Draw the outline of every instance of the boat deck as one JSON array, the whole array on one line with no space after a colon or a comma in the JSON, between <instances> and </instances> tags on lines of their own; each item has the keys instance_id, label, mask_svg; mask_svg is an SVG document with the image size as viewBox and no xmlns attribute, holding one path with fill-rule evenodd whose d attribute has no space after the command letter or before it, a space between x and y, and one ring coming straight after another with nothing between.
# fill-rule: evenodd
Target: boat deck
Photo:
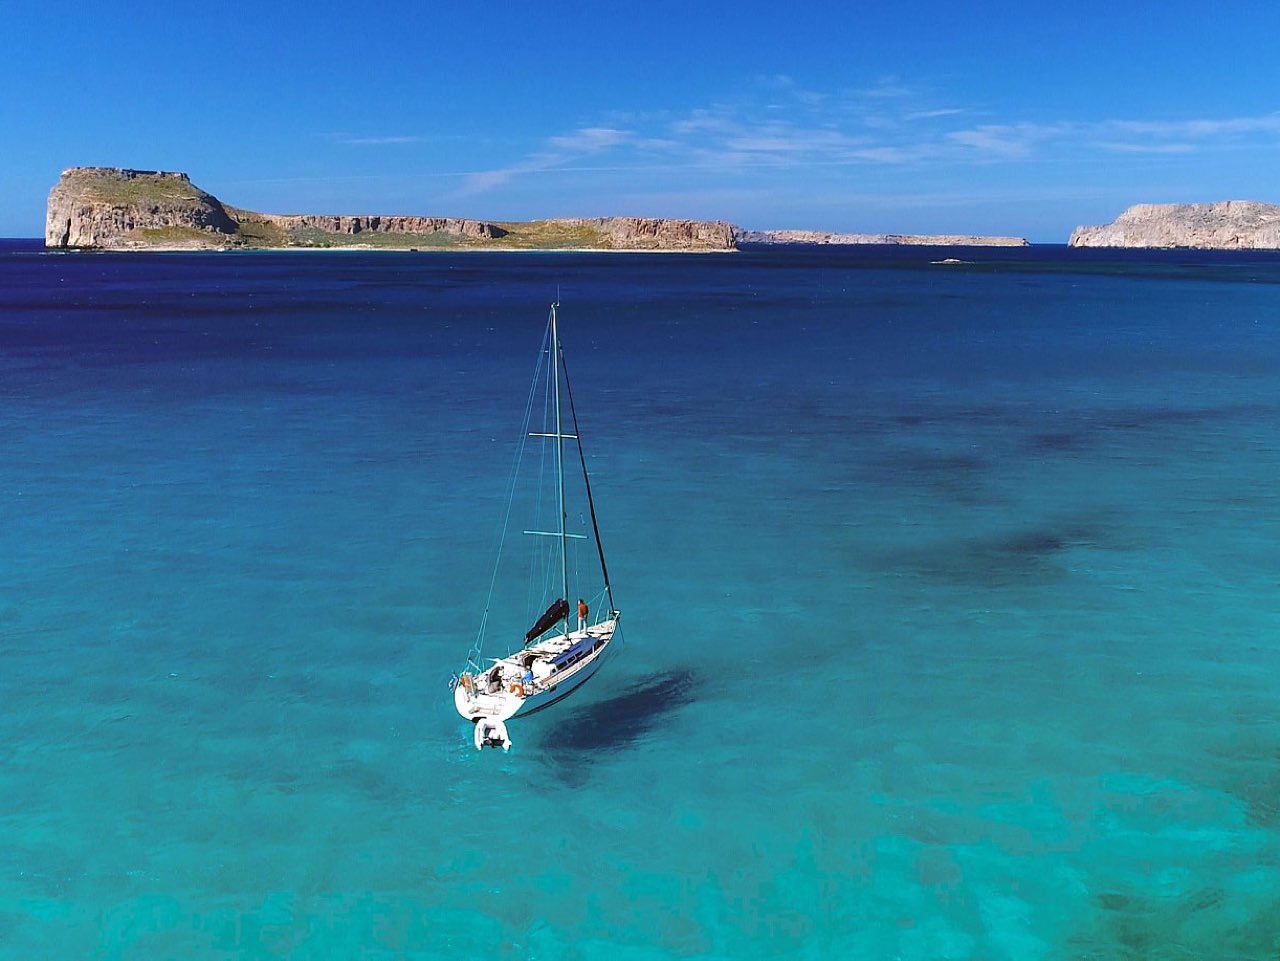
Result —
<instances>
[{"instance_id":1,"label":"boat deck","mask_svg":"<svg viewBox=\"0 0 1280 961\"><path fill-rule=\"evenodd\" d=\"M462 714L473 717L511 717L526 700L548 692L570 680L584 668L591 664L616 633L617 619L611 619L565 635L556 635L502 658L492 658L493 667L472 679L473 691L468 697L461 692L455 699ZM582 648L583 653L562 664L554 663L577 648ZM599 642L591 646L583 643L593 639Z\"/></svg>"}]
</instances>

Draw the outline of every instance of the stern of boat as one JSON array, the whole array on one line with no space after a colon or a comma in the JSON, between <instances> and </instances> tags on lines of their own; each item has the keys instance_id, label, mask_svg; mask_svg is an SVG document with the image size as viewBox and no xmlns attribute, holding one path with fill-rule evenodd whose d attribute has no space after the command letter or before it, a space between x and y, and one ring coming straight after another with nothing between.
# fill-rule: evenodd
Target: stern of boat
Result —
<instances>
[{"instance_id":1,"label":"stern of boat","mask_svg":"<svg viewBox=\"0 0 1280 961\"><path fill-rule=\"evenodd\" d=\"M454 688L454 700L457 711L465 719L475 722L485 719L504 721L515 715L522 707L525 699L523 691L501 691L493 693L483 693L476 690L473 679L470 685L461 680Z\"/></svg>"}]
</instances>

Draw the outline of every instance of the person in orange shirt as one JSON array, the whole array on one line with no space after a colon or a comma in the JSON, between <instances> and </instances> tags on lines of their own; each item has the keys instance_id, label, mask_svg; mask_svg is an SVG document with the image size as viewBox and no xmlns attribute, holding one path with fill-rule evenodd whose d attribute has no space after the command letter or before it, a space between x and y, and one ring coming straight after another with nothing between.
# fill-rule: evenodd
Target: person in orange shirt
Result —
<instances>
[{"instance_id":1,"label":"person in orange shirt","mask_svg":"<svg viewBox=\"0 0 1280 961\"><path fill-rule=\"evenodd\" d=\"M578 605L578 629L581 631L586 630L588 617L588 606L582 598L579 598Z\"/></svg>"}]
</instances>

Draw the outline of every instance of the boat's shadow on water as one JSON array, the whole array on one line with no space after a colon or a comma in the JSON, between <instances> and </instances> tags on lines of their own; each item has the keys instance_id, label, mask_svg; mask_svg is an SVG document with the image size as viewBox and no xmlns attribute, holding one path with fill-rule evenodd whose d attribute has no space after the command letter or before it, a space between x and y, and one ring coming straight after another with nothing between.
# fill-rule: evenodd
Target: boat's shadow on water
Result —
<instances>
[{"instance_id":1,"label":"boat's shadow on water","mask_svg":"<svg viewBox=\"0 0 1280 961\"><path fill-rule=\"evenodd\" d=\"M595 702L571 712L545 731L537 743L537 748L556 768L564 780L577 783L584 779L590 766L594 761L632 746L670 718L672 714L692 701L696 677L692 670L673 670L647 675L614 697Z\"/></svg>"}]
</instances>

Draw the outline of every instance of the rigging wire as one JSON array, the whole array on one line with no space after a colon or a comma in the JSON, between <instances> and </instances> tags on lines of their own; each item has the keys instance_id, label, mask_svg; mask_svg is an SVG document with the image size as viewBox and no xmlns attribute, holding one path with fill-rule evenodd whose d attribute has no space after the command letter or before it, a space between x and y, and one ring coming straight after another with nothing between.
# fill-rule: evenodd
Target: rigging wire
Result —
<instances>
[{"instance_id":1,"label":"rigging wire","mask_svg":"<svg viewBox=\"0 0 1280 961\"><path fill-rule=\"evenodd\" d=\"M607 596L610 616L616 610L606 565L574 401L562 349L552 358L552 325L549 318L525 407L522 423L522 435L513 462L499 544L481 621L475 642L468 652L468 666L477 673L482 669L480 658L513 509L516 489L530 434L535 403L541 385L543 389L543 434L549 433L548 420L553 379L550 364L559 363L571 414L591 523L604 581L603 590L591 595L591 608ZM541 601L559 591L552 588L554 550L540 538L534 538L531 559L530 595L527 601L528 616L541 612ZM540 478L545 477L548 469L548 445L544 436L537 470ZM575 545L573 552L574 578L581 591L581 554ZM541 519L543 511L543 483L536 486L535 516ZM540 567L542 572L542 593L536 602L534 596ZM555 526L565 525L568 518L560 517ZM579 519L585 528L585 519L580 512Z\"/></svg>"},{"instance_id":2,"label":"rigging wire","mask_svg":"<svg viewBox=\"0 0 1280 961\"><path fill-rule=\"evenodd\" d=\"M537 389L545 357L549 352L550 324L548 324L526 403L522 424L521 438L513 462L508 490L507 503L499 539L498 549L479 629L475 641L467 656L468 666L477 673L481 668L480 658L502 556L508 532L520 469L527 443Z\"/></svg>"}]
</instances>

